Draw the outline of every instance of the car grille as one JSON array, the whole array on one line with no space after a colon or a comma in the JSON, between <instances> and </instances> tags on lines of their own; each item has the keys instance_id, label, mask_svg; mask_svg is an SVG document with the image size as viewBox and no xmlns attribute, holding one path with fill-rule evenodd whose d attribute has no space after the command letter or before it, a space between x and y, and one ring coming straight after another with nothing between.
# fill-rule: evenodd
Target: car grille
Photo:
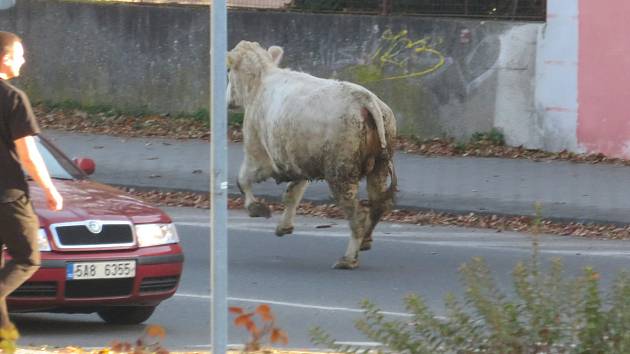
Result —
<instances>
[{"instance_id":1,"label":"car grille","mask_svg":"<svg viewBox=\"0 0 630 354\"><path fill-rule=\"evenodd\" d=\"M75 248L113 247L130 246L134 244L134 238L131 224L124 222L109 222L105 223L95 222L100 226L100 230L91 231L88 226L95 221L87 221L78 223L58 224L52 225L51 228L57 247L70 249Z\"/></svg>"},{"instance_id":2,"label":"car grille","mask_svg":"<svg viewBox=\"0 0 630 354\"><path fill-rule=\"evenodd\" d=\"M120 279L106 279L84 280L70 280L65 283L65 298L89 298L102 297L123 296L127 296L131 294L133 289L134 278L124 278Z\"/></svg>"},{"instance_id":3,"label":"car grille","mask_svg":"<svg viewBox=\"0 0 630 354\"><path fill-rule=\"evenodd\" d=\"M26 282L13 292L9 297L56 297L57 289L57 282Z\"/></svg>"},{"instance_id":4,"label":"car grille","mask_svg":"<svg viewBox=\"0 0 630 354\"><path fill-rule=\"evenodd\" d=\"M140 288L140 293L155 292L161 292L173 290L177 285L178 281L178 277L174 276L170 276L168 277L158 277L144 278L141 283Z\"/></svg>"}]
</instances>

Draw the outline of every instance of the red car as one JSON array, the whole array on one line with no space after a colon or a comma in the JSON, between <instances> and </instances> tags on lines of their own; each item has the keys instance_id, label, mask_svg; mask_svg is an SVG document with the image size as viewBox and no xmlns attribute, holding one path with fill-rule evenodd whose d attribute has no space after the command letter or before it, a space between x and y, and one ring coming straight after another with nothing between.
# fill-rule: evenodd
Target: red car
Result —
<instances>
[{"instance_id":1,"label":"red car","mask_svg":"<svg viewBox=\"0 0 630 354\"><path fill-rule=\"evenodd\" d=\"M90 180L86 176L94 172L94 162L88 159L76 159L72 161L49 141L41 136L37 138L38 146L56 186L64 199L64 209L56 213L47 209L44 196L34 182L30 184L33 205L40 221L39 241L42 261L41 268L25 283L7 298L11 312L97 313L105 322L120 324L136 324L147 320L160 302L174 295L178 286L183 267L183 256L175 226L169 216L162 211L119 190Z\"/></svg>"}]
</instances>

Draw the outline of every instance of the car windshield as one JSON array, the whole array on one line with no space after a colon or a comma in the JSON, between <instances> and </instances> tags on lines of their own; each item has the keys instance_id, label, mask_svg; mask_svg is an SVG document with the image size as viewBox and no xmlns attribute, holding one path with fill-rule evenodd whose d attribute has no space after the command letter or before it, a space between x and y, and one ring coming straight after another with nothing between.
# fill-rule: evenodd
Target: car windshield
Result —
<instances>
[{"instance_id":1,"label":"car windshield","mask_svg":"<svg viewBox=\"0 0 630 354\"><path fill-rule=\"evenodd\" d=\"M35 139L39 151L46 165L52 179L82 179L86 177L65 155L42 137L36 136ZM25 170L25 174L28 175Z\"/></svg>"}]
</instances>

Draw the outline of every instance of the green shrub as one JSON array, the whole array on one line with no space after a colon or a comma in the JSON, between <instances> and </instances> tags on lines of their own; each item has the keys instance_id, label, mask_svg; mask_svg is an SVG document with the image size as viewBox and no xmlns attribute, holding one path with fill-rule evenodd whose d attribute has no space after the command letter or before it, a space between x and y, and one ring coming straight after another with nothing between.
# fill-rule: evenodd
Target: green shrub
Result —
<instances>
[{"instance_id":1,"label":"green shrub","mask_svg":"<svg viewBox=\"0 0 630 354\"><path fill-rule=\"evenodd\" d=\"M343 5L344 1L336 0L313 0L309 1L301 0L295 0L293 3L293 7L299 9L321 11L336 11L341 10Z\"/></svg>"},{"instance_id":2,"label":"green shrub","mask_svg":"<svg viewBox=\"0 0 630 354\"><path fill-rule=\"evenodd\" d=\"M493 128L488 132L479 132L475 133L471 136L470 143L473 144L485 143L497 146L505 146L505 138L502 132L495 128Z\"/></svg>"},{"instance_id":3,"label":"green shrub","mask_svg":"<svg viewBox=\"0 0 630 354\"><path fill-rule=\"evenodd\" d=\"M85 105L73 100L65 100L63 101L42 101L37 103L47 110L56 110L69 111L78 110L87 113L87 118L95 120L102 121L104 117L115 117L121 115L133 116L142 120L145 117L157 114L145 107L138 107L131 109L120 109L113 106L100 104L96 105ZM201 108L191 113L187 112L176 113L171 116L175 119L190 120L203 123L206 126L210 126L209 110L205 108ZM228 111L228 125L232 127L243 127L244 112L240 111ZM139 121L132 127L137 130L142 128L142 121Z\"/></svg>"},{"instance_id":4,"label":"green shrub","mask_svg":"<svg viewBox=\"0 0 630 354\"><path fill-rule=\"evenodd\" d=\"M53 110L55 109L68 111L69 110L80 110L92 115L103 114L106 116L129 115L138 117L152 114L146 107L136 107L128 109L120 109L108 104L83 104L74 100L64 100L62 101L42 101L37 103L40 104L45 108L49 110Z\"/></svg>"},{"instance_id":5,"label":"green shrub","mask_svg":"<svg viewBox=\"0 0 630 354\"><path fill-rule=\"evenodd\" d=\"M540 262L536 230L540 221L540 216L535 220L532 253L529 260L517 263L513 271L514 296L508 297L498 289L483 258L474 258L459 269L466 291L461 302L453 293L445 296L446 319L438 319L428 307L422 297L416 294L405 297L405 309L413 315L412 320L387 320L376 305L366 300L361 305L365 312L363 318L356 321L356 327L370 339L383 344L377 351L417 354L452 353L464 354L473 353L513 354L538 353L564 353L615 354L630 353L630 272L621 272L617 277L606 302L599 292L599 274L591 268L585 268L580 276L569 278L565 275L562 261L558 258L553 259L547 270ZM337 344L322 328L311 328L312 341L336 351L351 353L362 352L365 348Z\"/></svg>"},{"instance_id":6,"label":"green shrub","mask_svg":"<svg viewBox=\"0 0 630 354\"><path fill-rule=\"evenodd\" d=\"M244 117L244 112L230 111L228 113L228 125L231 126L241 126L243 125Z\"/></svg>"},{"instance_id":7,"label":"green shrub","mask_svg":"<svg viewBox=\"0 0 630 354\"><path fill-rule=\"evenodd\" d=\"M295 9L315 11L342 11L346 9L357 10L367 10L378 11L381 7L381 0L363 0L359 1L353 0L294 0L291 6Z\"/></svg>"}]
</instances>

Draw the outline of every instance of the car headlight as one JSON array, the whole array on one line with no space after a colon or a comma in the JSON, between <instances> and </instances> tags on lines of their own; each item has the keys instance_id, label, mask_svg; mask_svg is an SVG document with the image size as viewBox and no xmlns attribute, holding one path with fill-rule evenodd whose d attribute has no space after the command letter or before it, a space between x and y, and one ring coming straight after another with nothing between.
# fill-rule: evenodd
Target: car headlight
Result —
<instances>
[{"instance_id":1,"label":"car headlight","mask_svg":"<svg viewBox=\"0 0 630 354\"><path fill-rule=\"evenodd\" d=\"M51 247L46 234L45 230L41 227L38 231L38 246L40 251L51 251Z\"/></svg>"},{"instance_id":2,"label":"car headlight","mask_svg":"<svg viewBox=\"0 0 630 354\"><path fill-rule=\"evenodd\" d=\"M179 240L176 229L174 224L141 224L135 226L136 233L138 241L140 247L145 247L175 243L179 242Z\"/></svg>"}]
</instances>

